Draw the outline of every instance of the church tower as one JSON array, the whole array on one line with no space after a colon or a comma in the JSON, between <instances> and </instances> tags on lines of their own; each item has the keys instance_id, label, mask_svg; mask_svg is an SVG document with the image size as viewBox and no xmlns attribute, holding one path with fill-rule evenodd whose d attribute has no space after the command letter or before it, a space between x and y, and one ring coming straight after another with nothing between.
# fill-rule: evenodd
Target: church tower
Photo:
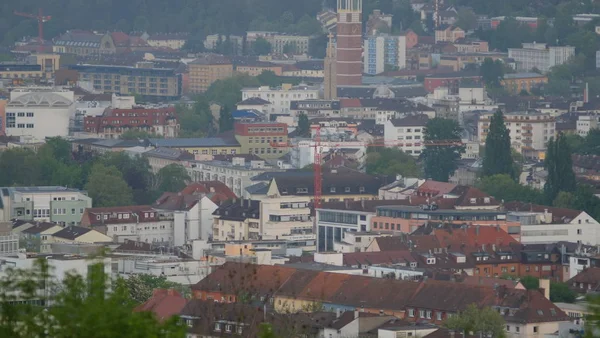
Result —
<instances>
[{"instance_id":1,"label":"church tower","mask_svg":"<svg viewBox=\"0 0 600 338\"><path fill-rule=\"evenodd\" d=\"M337 20L337 68L337 86L346 86L361 85L362 83L363 60L362 55L363 42L362 25L362 0L337 0L337 11L338 15Z\"/></svg>"},{"instance_id":2,"label":"church tower","mask_svg":"<svg viewBox=\"0 0 600 338\"><path fill-rule=\"evenodd\" d=\"M337 89L336 52L333 42L333 36L330 32L329 36L329 41L327 47L326 56L324 62L324 98L327 100L332 100L337 98Z\"/></svg>"}]
</instances>

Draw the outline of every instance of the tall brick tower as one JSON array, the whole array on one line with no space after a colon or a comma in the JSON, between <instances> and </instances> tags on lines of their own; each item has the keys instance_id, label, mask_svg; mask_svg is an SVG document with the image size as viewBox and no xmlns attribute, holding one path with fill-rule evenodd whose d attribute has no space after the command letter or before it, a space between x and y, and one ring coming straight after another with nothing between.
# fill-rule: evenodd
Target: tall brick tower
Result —
<instances>
[{"instance_id":1,"label":"tall brick tower","mask_svg":"<svg viewBox=\"0 0 600 338\"><path fill-rule=\"evenodd\" d=\"M337 65L336 69L337 73L337 86L349 86L362 84L362 73L363 69L362 62L362 49L363 45L362 28L362 0L337 0L337 11L338 15L337 24Z\"/></svg>"}]
</instances>

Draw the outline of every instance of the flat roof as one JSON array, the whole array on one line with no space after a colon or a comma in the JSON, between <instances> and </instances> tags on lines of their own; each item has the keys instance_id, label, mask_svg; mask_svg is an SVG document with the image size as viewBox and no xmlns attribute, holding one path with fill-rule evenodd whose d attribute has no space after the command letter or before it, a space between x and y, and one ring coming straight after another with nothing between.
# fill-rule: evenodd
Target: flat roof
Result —
<instances>
[{"instance_id":1,"label":"flat roof","mask_svg":"<svg viewBox=\"0 0 600 338\"><path fill-rule=\"evenodd\" d=\"M489 215L506 214L507 212L503 211L493 210L471 209L458 210L454 209L444 209L428 210L424 210L417 206L409 206L397 205L395 206L380 206L376 207L376 210L380 210L383 209L388 210L410 212L414 212L426 214L454 214L458 215L463 214L485 214Z\"/></svg>"}]
</instances>

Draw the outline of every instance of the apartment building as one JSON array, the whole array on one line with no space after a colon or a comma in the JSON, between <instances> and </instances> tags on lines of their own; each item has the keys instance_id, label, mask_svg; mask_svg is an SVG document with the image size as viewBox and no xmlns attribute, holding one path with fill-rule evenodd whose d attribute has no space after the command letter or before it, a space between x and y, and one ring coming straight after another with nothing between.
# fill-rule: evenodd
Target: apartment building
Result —
<instances>
[{"instance_id":1,"label":"apartment building","mask_svg":"<svg viewBox=\"0 0 600 338\"><path fill-rule=\"evenodd\" d=\"M271 52L275 54L284 54L286 52L298 55L301 54L307 54L309 49L310 37L311 36L291 35L274 32L254 31L249 31L247 34L247 42L250 46L259 38L263 38L271 44L272 50Z\"/></svg>"},{"instance_id":2,"label":"apartment building","mask_svg":"<svg viewBox=\"0 0 600 338\"><path fill-rule=\"evenodd\" d=\"M181 49L185 44L189 36L189 33L159 33L157 34L153 34L148 37L146 41L150 47L167 48L175 50Z\"/></svg>"},{"instance_id":3,"label":"apartment building","mask_svg":"<svg viewBox=\"0 0 600 338\"><path fill-rule=\"evenodd\" d=\"M30 221L51 222L63 225L74 225L79 224L85 209L92 207L92 199L88 197L86 192L80 190L57 186L41 186L39 187L10 187L0 188L0 222L14 219Z\"/></svg>"},{"instance_id":4,"label":"apartment building","mask_svg":"<svg viewBox=\"0 0 600 338\"><path fill-rule=\"evenodd\" d=\"M43 141L48 137L54 137L56 136L65 137L69 136L69 131L70 119L74 117L75 112L74 95L72 91L67 90L36 88L24 88L20 89L15 89L11 91L9 100L5 107L5 132L7 136L24 136L29 137L37 141Z\"/></svg>"},{"instance_id":5,"label":"apartment building","mask_svg":"<svg viewBox=\"0 0 600 338\"><path fill-rule=\"evenodd\" d=\"M460 39L465 39L465 31L458 27L449 25L435 30L435 43L444 42L455 42Z\"/></svg>"},{"instance_id":6,"label":"apartment building","mask_svg":"<svg viewBox=\"0 0 600 338\"><path fill-rule=\"evenodd\" d=\"M283 74L283 65L277 64L271 62L257 61L245 61L241 62L235 62L235 71L239 73L243 73L247 74L251 76L257 76L261 74L265 71L272 71L275 75L280 76Z\"/></svg>"},{"instance_id":7,"label":"apartment building","mask_svg":"<svg viewBox=\"0 0 600 338\"><path fill-rule=\"evenodd\" d=\"M599 119L598 115L594 114L579 114L577 118L576 127L576 133L583 137L587 136L589 132L593 129L598 129L600 125L599 123Z\"/></svg>"},{"instance_id":8,"label":"apartment building","mask_svg":"<svg viewBox=\"0 0 600 338\"><path fill-rule=\"evenodd\" d=\"M81 219L81 226L87 228L95 230L107 236L117 243L122 243L128 240L149 243L161 243L168 246L172 246L174 242L174 225L172 212L160 212L150 206L144 205L140 206L113 207L101 208L90 208L86 209Z\"/></svg>"},{"instance_id":9,"label":"apartment building","mask_svg":"<svg viewBox=\"0 0 600 338\"><path fill-rule=\"evenodd\" d=\"M159 139L149 139L150 145L156 148L160 147L167 148L172 148L186 151L194 155L226 155L230 154L233 155L240 154L240 145L234 138L208 137L206 138L181 138Z\"/></svg>"},{"instance_id":10,"label":"apartment building","mask_svg":"<svg viewBox=\"0 0 600 338\"><path fill-rule=\"evenodd\" d=\"M416 103L406 99L397 99L393 98L374 98L352 99L341 99L341 116L360 120L365 119L374 119L377 125L384 125L388 120L396 118L403 118L410 115L417 115L424 114L431 118L435 118L436 110L420 103Z\"/></svg>"},{"instance_id":11,"label":"apartment building","mask_svg":"<svg viewBox=\"0 0 600 338\"><path fill-rule=\"evenodd\" d=\"M188 166L189 161L193 161L195 157L187 151L183 151L178 149L162 148L161 147L146 151L143 154L144 157L148 159L151 171L156 174L161 169L169 165L173 164L185 166Z\"/></svg>"},{"instance_id":12,"label":"apartment building","mask_svg":"<svg viewBox=\"0 0 600 338\"><path fill-rule=\"evenodd\" d=\"M426 114L421 114L419 115L412 115L397 119L391 119L385 122L384 127L384 139L387 141L400 141L398 148L408 154L417 157L420 155L424 148L424 130L429 118Z\"/></svg>"},{"instance_id":13,"label":"apartment building","mask_svg":"<svg viewBox=\"0 0 600 338\"><path fill-rule=\"evenodd\" d=\"M107 109L99 116L85 116L83 126L85 132L100 138L115 139L119 138L124 133L128 131L141 131L161 136L167 138L174 138L178 136L180 128L175 112L175 107L153 108L136 108L129 109Z\"/></svg>"},{"instance_id":14,"label":"apartment building","mask_svg":"<svg viewBox=\"0 0 600 338\"><path fill-rule=\"evenodd\" d=\"M234 127L235 138L239 142L242 154L253 154L265 159L281 157L289 151L288 145L288 135L287 124L274 122L272 123L236 123ZM283 145L280 148L272 145L277 144Z\"/></svg>"},{"instance_id":15,"label":"apartment building","mask_svg":"<svg viewBox=\"0 0 600 338\"><path fill-rule=\"evenodd\" d=\"M201 93L207 90L215 81L233 76L233 64L230 59L220 55L208 54L210 55L205 55L189 63L188 64L189 71L190 91L192 93Z\"/></svg>"},{"instance_id":16,"label":"apartment building","mask_svg":"<svg viewBox=\"0 0 600 338\"><path fill-rule=\"evenodd\" d=\"M213 50L217 47L219 43L226 40L230 41L233 45L235 50L242 51L243 49L244 37L240 36L232 35L225 36L218 34L213 34L211 35L207 35L204 41L204 48L209 51Z\"/></svg>"},{"instance_id":17,"label":"apartment building","mask_svg":"<svg viewBox=\"0 0 600 338\"><path fill-rule=\"evenodd\" d=\"M267 101L271 102L271 114L289 114L292 101L320 99L320 91L318 87L312 87L305 85L292 86L291 84L284 84L280 87L271 87L265 86L250 88L242 88L242 101L253 97L257 97Z\"/></svg>"},{"instance_id":18,"label":"apartment building","mask_svg":"<svg viewBox=\"0 0 600 338\"><path fill-rule=\"evenodd\" d=\"M364 73L374 75L382 73L388 69L400 70L406 68L406 36L395 36L381 35L379 36L371 36L364 40L363 50L364 49L363 55Z\"/></svg>"},{"instance_id":19,"label":"apartment building","mask_svg":"<svg viewBox=\"0 0 600 338\"><path fill-rule=\"evenodd\" d=\"M546 145L550 138L555 137L556 132L555 130L556 120L550 113L526 112L513 112L504 114L504 120L511 137L511 146L525 157L533 159L542 159L545 157ZM485 140L489 129L490 120L493 113L486 113L481 115L478 123L479 137L480 144L485 144Z\"/></svg>"},{"instance_id":20,"label":"apartment building","mask_svg":"<svg viewBox=\"0 0 600 338\"><path fill-rule=\"evenodd\" d=\"M536 73L529 73L515 73L505 74L501 82L502 86L511 94L519 94L522 90L526 91L530 93L532 89L541 87L548 82L548 77L544 75Z\"/></svg>"},{"instance_id":21,"label":"apartment building","mask_svg":"<svg viewBox=\"0 0 600 338\"><path fill-rule=\"evenodd\" d=\"M73 70L78 71L80 80L91 82L95 90L122 95L133 95L138 94L151 99L162 100L171 100L179 98L182 92L182 79L180 75L175 72L175 69L163 68L143 68L124 66L100 65L94 65L82 64L68 66Z\"/></svg>"},{"instance_id":22,"label":"apartment building","mask_svg":"<svg viewBox=\"0 0 600 338\"><path fill-rule=\"evenodd\" d=\"M45 76L41 66L36 64L9 63L0 63L0 79L4 79L25 80L40 79Z\"/></svg>"},{"instance_id":23,"label":"apartment building","mask_svg":"<svg viewBox=\"0 0 600 338\"><path fill-rule=\"evenodd\" d=\"M8 254L16 254L19 250L19 235L13 232L13 222L4 222L0 221L0 255L4 256Z\"/></svg>"},{"instance_id":24,"label":"apartment building","mask_svg":"<svg viewBox=\"0 0 600 338\"><path fill-rule=\"evenodd\" d=\"M60 69L60 54L42 53L35 53L30 55L26 59L26 63L30 65L39 65L41 68L42 76L47 79L54 79L56 71Z\"/></svg>"},{"instance_id":25,"label":"apartment building","mask_svg":"<svg viewBox=\"0 0 600 338\"><path fill-rule=\"evenodd\" d=\"M517 64L517 70L527 72L535 68L544 73L548 72L552 67L566 63L571 57L575 55L575 47L569 46L546 46L546 44L534 43L524 43L522 48L508 48L508 57L514 59Z\"/></svg>"},{"instance_id":26,"label":"apartment building","mask_svg":"<svg viewBox=\"0 0 600 338\"><path fill-rule=\"evenodd\" d=\"M214 220L212 237L214 241L249 240L257 240L261 239L260 224L260 201L239 199L241 200L237 200L227 201L223 203L213 212Z\"/></svg>"},{"instance_id":27,"label":"apartment building","mask_svg":"<svg viewBox=\"0 0 600 338\"><path fill-rule=\"evenodd\" d=\"M339 100L301 100L297 101L290 101L290 115L297 119L300 114L306 115L309 119L313 118L322 117L336 117L340 116L341 105Z\"/></svg>"}]
</instances>

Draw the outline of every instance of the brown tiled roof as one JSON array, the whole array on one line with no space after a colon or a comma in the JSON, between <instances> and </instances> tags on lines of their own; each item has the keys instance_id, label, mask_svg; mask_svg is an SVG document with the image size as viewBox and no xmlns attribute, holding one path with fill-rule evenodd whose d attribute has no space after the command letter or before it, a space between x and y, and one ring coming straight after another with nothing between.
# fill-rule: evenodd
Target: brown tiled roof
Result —
<instances>
[{"instance_id":1,"label":"brown tiled roof","mask_svg":"<svg viewBox=\"0 0 600 338\"><path fill-rule=\"evenodd\" d=\"M496 305L502 307L518 308L513 314L504 314L504 317L507 322L526 323L552 322L563 321L569 321L570 317L545 297L540 290L528 290L506 289L504 286L496 289L497 294L500 296L500 300L496 300Z\"/></svg>"},{"instance_id":2,"label":"brown tiled roof","mask_svg":"<svg viewBox=\"0 0 600 338\"><path fill-rule=\"evenodd\" d=\"M181 191L177 193L166 192L155 202L154 207L158 209L175 210L189 210L204 196L208 197L211 201L218 204L224 201L237 198L237 197L224 183L217 181L205 181L201 182L195 182L187 186Z\"/></svg>"},{"instance_id":3,"label":"brown tiled roof","mask_svg":"<svg viewBox=\"0 0 600 338\"><path fill-rule=\"evenodd\" d=\"M504 286L510 289L514 289L519 283L515 281L511 280L503 279L499 278L476 276L467 276L469 275L460 277L458 281L464 284L469 285L478 285L491 287L500 286Z\"/></svg>"},{"instance_id":4,"label":"brown tiled roof","mask_svg":"<svg viewBox=\"0 0 600 338\"><path fill-rule=\"evenodd\" d=\"M470 226L463 229L451 231L444 229L434 229L433 235L437 238L441 246L454 250L460 249L464 245L471 247L479 247L483 245L497 245L504 246L518 243L514 238L501 228L493 226Z\"/></svg>"},{"instance_id":5,"label":"brown tiled roof","mask_svg":"<svg viewBox=\"0 0 600 338\"><path fill-rule=\"evenodd\" d=\"M407 250L409 247L407 243L406 238L399 236L387 236L385 237L378 237L374 239L380 250L381 251L390 251Z\"/></svg>"},{"instance_id":6,"label":"brown tiled roof","mask_svg":"<svg viewBox=\"0 0 600 338\"><path fill-rule=\"evenodd\" d=\"M421 283L419 288L415 296L411 298L407 305L408 307L432 309L437 310L454 312L464 310L471 304L475 304L480 307L493 305L495 299L494 288L467 285L463 284L438 281L427 281Z\"/></svg>"},{"instance_id":7,"label":"brown tiled roof","mask_svg":"<svg viewBox=\"0 0 600 338\"><path fill-rule=\"evenodd\" d=\"M39 234L53 227L57 226L57 224L48 222L41 222L39 223L33 223L34 225L22 231L22 233L29 234Z\"/></svg>"},{"instance_id":8,"label":"brown tiled roof","mask_svg":"<svg viewBox=\"0 0 600 338\"><path fill-rule=\"evenodd\" d=\"M596 267L591 267L584 270L576 275L567 282L568 285L571 286L575 283L579 283L590 284L594 287L598 286L600 283L600 268Z\"/></svg>"},{"instance_id":9,"label":"brown tiled roof","mask_svg":"<svg viewBox=\"0 0 600 338\"><path fill-rule=\"evenodd\" d=\"M134 309L135 312L150 311L161 321L168 319L174 315L178 315L187 303L186 299L180 295L177 291L170 289L156 289L153 293L152 297L145 302Z\"/></svg>"},{"instance_id":10,"label":"brown tiled roof","mask_svg":"<svg viewBox=\"0 0 600 338\"><path fill-rule=\"evenodd\" d=\"M427 180L427 181L417 188L416 194L431 194L435 196L439 194L445 194L453 190L457 185L455 184L444 182L440 182L431 180Z\"/></svg>"},{"instance_id":11,"label":"brown tiled roof","mask_svg":"<svg viewBox=\"0 0 600 338\"><path fill-rule=\"evenodd\" d=\"M473 207L478 206L496 206L501 205L496 199L480 190L476 188L468 186L458 186L448 193L459 196L455 203L455 206ZM487 203L485 202L487 197Z\"/></svg>"}]
</instances>

